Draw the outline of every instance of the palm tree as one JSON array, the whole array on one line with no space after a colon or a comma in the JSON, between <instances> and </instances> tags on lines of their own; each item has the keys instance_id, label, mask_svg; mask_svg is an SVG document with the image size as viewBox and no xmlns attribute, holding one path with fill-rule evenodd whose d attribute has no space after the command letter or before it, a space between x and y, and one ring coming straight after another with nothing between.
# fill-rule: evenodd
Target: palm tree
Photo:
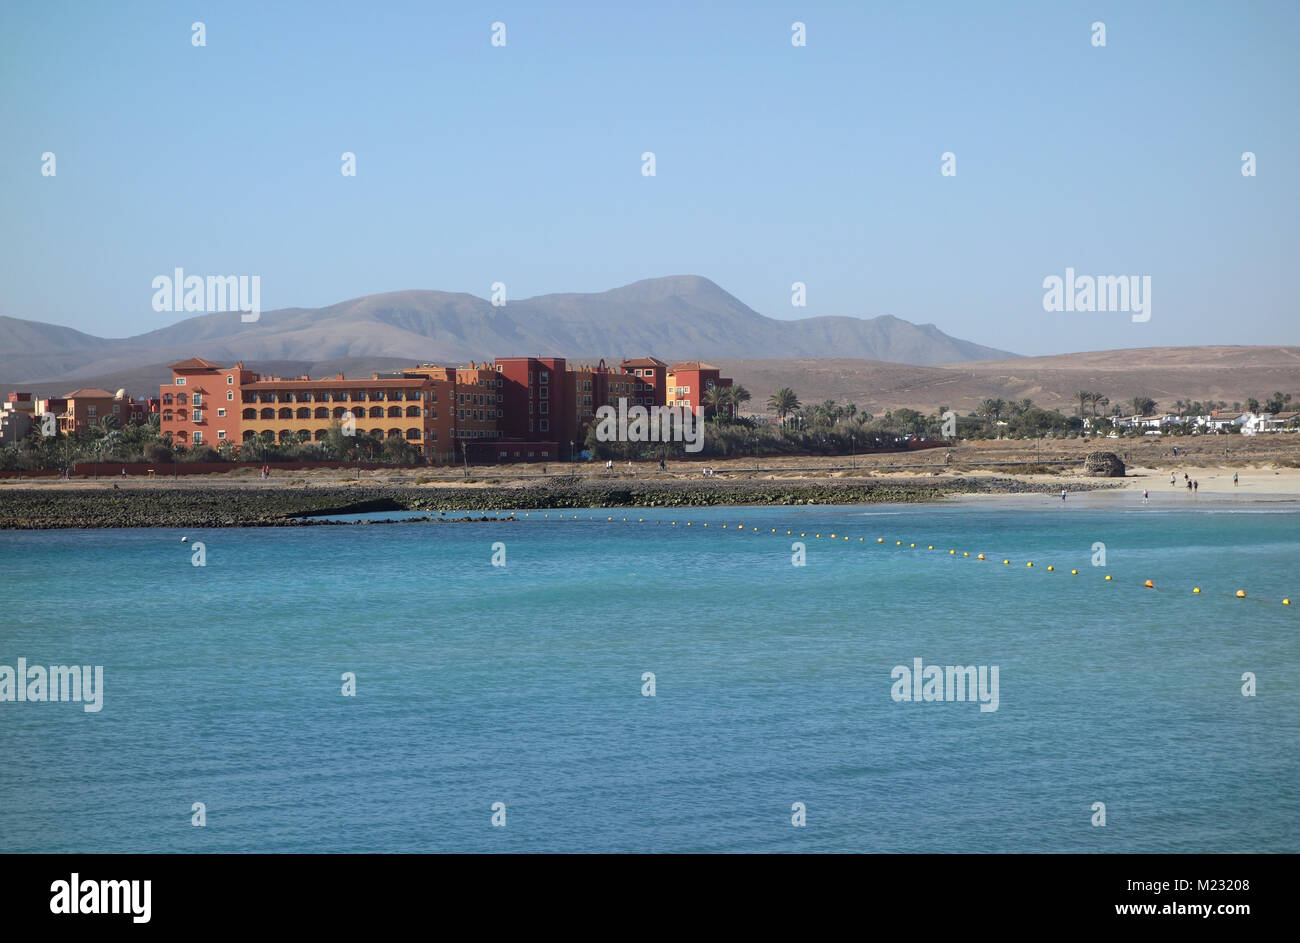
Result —
<instances>
[{"instance_id":1,"label":"palm tree","mask_svg":"<svg viewBox=\"0 0 1300 943\"><path fill-rule=\"evenodd\" d=\"M751 401L752 397L750 393L744 386L737 384L733 384L730 389L731 404L733 415L739 408L743 404Z\"/></svg>"},{"instance_id":2,"label":"palm tree","mask_svg":"<svg viewBox=\"0 0 1300 943\"><path fill-rule=\"evenodd\" d=\"M1157 408L1158 404L1148 396L1135 396L1129 401L1134 411L1134 416L1145 416L1154 413Z\"/></svg>"},{"instance_id":3,"label":"palm tree","mask_svg":"<svg viewBox=\"0 0 1300 943\"><path fill-rule=\"evenodd\" d=\"M728 412L733 402L732 388L716 384L706 390L703 396L703 402L706 412L706 417L711 411L716 425L720 423L724 412Z\"/></svg>"},{"instance_id":4,"label":"palm tree","mask_svg":"<svg viewBox=\"0 0 1300 943\"><path fill-rule=\"evenodd\" d=\"M799 409L800 404L797 396L791 388L783 387L771 394L767 401L767 408L776 414L782 429L784 429L786 417Z\"/></svg>"},{"instance_id":5,"label":"palm tree","mask_svg":"<svg viewBox=\"0 0 1300 943\"><path fill-rule=\"evenodd\" d=\"M1079 403L1079 417L1083 418L1085 414L1085 410L1089 403L1093 401L1094 394L1089 391L1081 390L1076 392L1075 397Z\"/></svg>"},{"instance_id":6,"label":"palm tree","mask_svg":"<svg viewBox=\"0 0 1300 943\"><path fill-rule=\"evenodd\" d=\"M977 410L977 414L991 422L995 423L1001 419L1001 416L1006 407L1006 402L1000 398L983 400Z\"/></svg>"}]
</instances>

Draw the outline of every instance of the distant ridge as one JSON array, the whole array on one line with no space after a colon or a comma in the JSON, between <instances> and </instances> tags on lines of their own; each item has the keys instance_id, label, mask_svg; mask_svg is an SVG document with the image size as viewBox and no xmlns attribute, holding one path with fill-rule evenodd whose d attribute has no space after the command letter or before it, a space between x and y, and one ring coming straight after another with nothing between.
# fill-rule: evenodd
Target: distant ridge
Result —
<instances>
[{"instance_id":1,"label":"distant ridge","mask_svg":"<svg viewBox=\"0 0 1300 943\"><path fill-rule=\"evenodd\" d=\"M407 290L364 296L317 309L290 308L264 312L257 323L244 323L237 312L198 315L158 330L124 339L99 338L64 327L0 316L0 381L6 385L67 382L81 378L110 376L195 355L219 362L285 361L312 362L357 358L394 358L452 363L523 354L581 358L652 355L665 360L695 358L849 357L918 365L1015 358L1015 354L952 337L930 324L919 326L895 317L821 317L787 321L762 316L705 277L682 275L643 280L605 292L553 294L511 301L500 308L474 295L427 290Z\"/></svg>"}]
</instances>

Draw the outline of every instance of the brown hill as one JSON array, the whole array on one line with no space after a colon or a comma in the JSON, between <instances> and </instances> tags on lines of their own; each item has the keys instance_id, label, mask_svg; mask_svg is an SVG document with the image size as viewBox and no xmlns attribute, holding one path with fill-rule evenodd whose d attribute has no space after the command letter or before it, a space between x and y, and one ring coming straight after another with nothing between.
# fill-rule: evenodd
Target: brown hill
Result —
<instances>
[{"instance_id":1,"label":"brown hill","mask_svg":"<svg viewBox=\"0 0 1300 943\"><path fill-rule=\"evenodd\" d=\"M724 360L719 365L752 393L751 412L762 413L769 393L785 385L793 389L805 404L824 401L851 402L873 415L904 406L932 414L942 405L966 414L986 398L1031 399L1039 406L1077 412L1077 390L1100 391L1116 405L1136 396L1150 396L1163 408L1171 408L1176 400L1244 402L1252 396L1262 400L1277 390L1300 394L1300 347L1201 346L1105 351L924 367L847 358L810 358L771 360Z\"/></svg>"}]
</instances>

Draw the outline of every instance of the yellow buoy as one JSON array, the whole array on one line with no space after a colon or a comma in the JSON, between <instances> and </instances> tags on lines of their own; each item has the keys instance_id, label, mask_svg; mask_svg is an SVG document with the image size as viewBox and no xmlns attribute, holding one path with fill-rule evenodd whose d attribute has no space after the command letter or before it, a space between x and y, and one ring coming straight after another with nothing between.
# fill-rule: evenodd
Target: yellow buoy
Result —
<instances>
[{"instance_id":1,"label":"yellow buoy","mask_svg":"<svg viewBox=\"0 0 1300 943\"><path fill-rule=\"evenodd\" d=\"M896 546L901 546L902 544L902 542L900 541L896 541Z\"/></svg>"},{"instance_id":2,"label":"yellow buoy","mask_svg":"<svg viewBox=\"0 0 1300 943\"><path fill-rule=\"evenodd\" d=\"M1005 559L1001 562L1005 565L1009 565L1010 562L1009 559Z\"/></svg>"},{"instance_id":3,"label":"yellow buoy","mask_svg":"<svg viewBox=\"0 0 1300 943\"><path fill-rule=\"evenodd\" d=\"M1144 586L1147 588L1154 588L1154 584L1152 580L1149 579L1144 582Z\"/></svg>"},{"instance_id":4,"label":"yellow buoy","mask_svg":"<svg viewBox=\"0 0 1300 943\"><path fill-rule=\"evenodd\" d=\"M916 544L915 543L911 543L910 546L911 548L915 548L916 546Z\"/></svg>"},{"instance_id":5,"label":"yellow buoy","mask_svg":"<svg viewBox=\"0 0 1300 943\"><path fill-rule=\"evenodd\" d=\"M1243 590L1239 590L1235 593L1237 598L1246 598L1247 593Z\"/></svg>"},{"instance_id":6,"label":"yellow buoy","mask_svg":"<svg viewBox=\"0 0 1300 943\"><path fill-rule=\"evenodd\" d=\"M727 529L727 525L722 525L723 530L724 529Z\"/></svg>"},{"instance_id":7,"label":"yellow buoy","mask_svg":"<svg viewBox=\"0 0 1300 943\"><path fill-rule=\"evenodd\" d=\"M1109 581L1113 578L1109 575L1107 575L1103 578L1107 581Z\"/></svg>"},{"instance_id":8,"label":"yellow buoy","mask_svg":"<svg viewBox=\"0 0 1300 943\"><path fill-rule=\"evenodd\" d=\"M1055 567L1050 565L1046 568L1049 572L1053 572Z\"/></svg>"},{"instance_id":9,"label":"yellow buoy","mask_svg":"<svg viewBox=\"0 0 1300 943\"><path fill-rule=\"evenodd\" d=\"M638 522L642 522L645 520L643 519L638 519Z\"/></svg>"},{"instance_id":10,"label":"yellow buoy","mask_svg":"<svg viewBox=\"0 0 1300 943\"><path fill-rule=\"evenodd\" d=\"M835 539L837 534L831 533L830 536L831 539Z\"/></svg>"},{"instance_id":11,"label":"yellow buoy","mask_svg":"<svg viewBox=\"0 0 1300 943\"><path fill-rule=\"evenodd\" d=\"M1078 575L1078 570L1076 569L1072 569L1071 572L1072 575Z\"/></svg>"},{"instance_id":12,"label":"yellow buoy","mask_svg":"<svg viewBox=\"0 0 1300 943\"><path fill-rule=\"evenodd\" d=\"M963 552L963 557L968 557L970 556L968 552Z\"/></svg>"},{"instance_id":13,"label":"yellow buoy","mask_svg":"<svg viewBox=\"0 0 1300 943\"><path fill-rule=\"evenodd\" d=\"M934 548L934 546L932 545L928 545L928 549L931 550L935 549Z\"/></svg>"},{"instance_id":14,"label":"yellow buoy","mask_svg":"<svg viewBox=\"0 0 1300 943\"><path fill-rule=\"evenodd\" d=\"M843 539L847 541L850 540L850 537L846 536Z\"/></svg>"},{"instance_id":15,"label":"yellow buoy","mask_svg":"<svg viewBox=\"0 0 1300 943\"><path fill-rule=\"evenodd\" d=\"M950 555L955 555L956 551L951 549L950 550Z\"/></svg>"},{"instance_id":16,"label":"yellow buoy","mask_svg":"<svg viewBox=\"0 0 1300 943\"><path fill-rule=\"evenodd\" d=\"M1286 605L1287 606L1291 605L1291 602L1289 598L1284 598L1282 601L1282 605Z\"/></svg>"},{"instance_id":17,"label":"yellow buoy","mask_svg":"<svg viewBox=\"0 0 1300 943\"><path fill-rule=\"evenodd\" d=\"M1201 593L1201 589L1200 587L1196 587L1192 590L1193 594L1199 594Z\"/></svg>"},{"instance_id":18,"label":"yellow buoy","mask_svg":"<svg viewBox=\"0 0 1300 943\"><path fill-rule=\"evenodd\" d=\"M882 538L878 538L877 541L879 543L883 543L884 541L884 539Z\"/></svg>"},{"instance_id":19,"label":"yellow buoy","mask_svg":"<svg viewBox=\"0 0 1300 943\"><path fill-rule=\"evenodd\" d=\"M1031 562L1027 562L1026 565L1026 567L1032 567L1035 565Z\"/></svg>"},{"instance_id":20,"label":"yellow buoy","mask_svg":"<svg viewBox=\"0 0 1300 943\"><path fill-rule=\"evenodd\" d=\"M979 553L977 559L982 561L986 559L984 554L980 554Z\"/></svg>"}]
</instances>

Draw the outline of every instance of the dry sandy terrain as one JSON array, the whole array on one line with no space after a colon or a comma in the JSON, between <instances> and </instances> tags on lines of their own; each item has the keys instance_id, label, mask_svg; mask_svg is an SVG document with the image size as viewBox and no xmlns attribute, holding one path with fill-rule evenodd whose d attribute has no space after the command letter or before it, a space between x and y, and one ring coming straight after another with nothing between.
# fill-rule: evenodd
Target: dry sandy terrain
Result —
<instances>
[{"instance_id":1,"label":"dry sandy terrain","mask_svg":"<svg viewBox=\"0 0 1300 943\"><path fill-rule=\"evenodd\" d=\"M1300 348L1279 346L1199 346L1109 351L932 366L919 366L846 358L811 358L772 360L720 360L723 371L752 392L748 412L763 415L768 395L779 388L789 386L805 404L825 401L850 402L875 415L905 406L931 415L945 405L964 415L986 398L1031 399L1038 405L1073 415L1078 411L1077 390L1099 391L1117 405L1137 396L1149 396L1168 409L1178 400L1244 402L1252 396L1262 400L1278 390L1300 394Z\"/></svg>"},{"instance_id":2,"label":"dry sandy terrain","mask_svg":"<svg viewBox=\"0 0 1300 943\"><path fill-rule=\"evenodd\" d=\"M1115 451L1128 465L1128 476L1114 481L1122 495L1149 490L1153 498L1186 493L1184 473L1200 483L1193 497L1230 495L1239 500L1300 497L1300 437L1300 433L1265 435L1098 440L976 441L945 449L846 457L777 457L669 462L666 473L659 473L654 462L616 465L613 479L699 479L705 465L715 470L714 479L773 480L787 479L828 480L867 477L899 482L938 483L949 477L994 477L1055 484L1067 489L1077 483L1105 481L1082 475L1083 456L1094 450ZM432 487L491 487L579 475L597 480L609 477L601 463L541 463L506 466L470 466L468 481L462 468L356 471L337 469L277 471L265 482L251 469L216 475L183 476L176 480L161 474L155 480L127 477L122 487L280 487L284 486L323 487L348 482L367 484L402 483ZM85 488L86 478L64 483L56 479L0 479L0 498L5 487ZM992 500L992 495L971 495L968 500ZM123 481L106 474L99 481ZM945 451L951 451L951 461L945 464ZM1171 471L1178 484L1170 486ZM1240 484L1232 484L1234 471Z\"/></svg>"}]
</instances>

